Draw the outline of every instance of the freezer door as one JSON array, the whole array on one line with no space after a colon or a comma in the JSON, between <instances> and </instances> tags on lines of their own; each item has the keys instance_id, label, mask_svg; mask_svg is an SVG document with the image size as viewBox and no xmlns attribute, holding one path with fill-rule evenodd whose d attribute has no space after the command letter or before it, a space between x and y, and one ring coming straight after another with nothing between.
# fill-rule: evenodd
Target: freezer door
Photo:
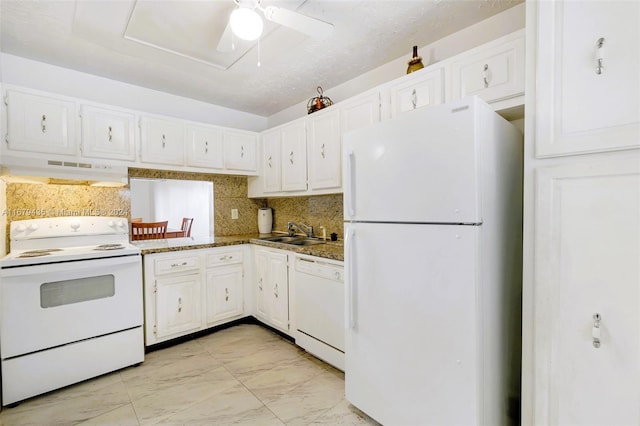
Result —
<instances>
[{"instance_id":1,"label":"freezer door","mask_svg":"<svg viewBox=\"0 0 640 426\"><path fill-rule=\"evenodd\" d=\"M478 141L474 119L478 106L476 97L454 103L434 106L408 112L396 118L344 134L344 216L346 221L356 221L458 223L480 223L478 184L477 146Z\"/></svg>"},{"instance_id":2,"label":"freezer door","mask_svg":"<svg viewBox=\"0 0 640 426\"><path fill-rule=\"evenodd\" d=\"M478 226L348 224L346 229L347 241L345 248L346 314L347 319L345 381L346 398L354 405L381 423L391 425L469 425L482 423L479 399L480 355L479 324L476 304L478 299L476 248L480 230Z\"/></svg>"}]
</instances>

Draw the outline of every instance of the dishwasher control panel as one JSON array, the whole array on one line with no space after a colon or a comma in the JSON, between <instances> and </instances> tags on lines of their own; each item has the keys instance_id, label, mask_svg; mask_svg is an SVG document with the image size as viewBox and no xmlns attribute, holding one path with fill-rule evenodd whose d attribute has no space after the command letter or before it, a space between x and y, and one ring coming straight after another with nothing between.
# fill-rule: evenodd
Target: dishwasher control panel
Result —
<instances>
[{"instance_id":1,"label":"dishwasher control panel","mask_svg":"<svg viewBox=\"0 0 640 426\"><path fill-rule=\"evenodd\" d=\"M344 272L342 267L326 263L303 259L299 257L296 261L296 271L302 273L308 274L327 279L340 282L344 282Z\"/></svg>"}]
</instances>

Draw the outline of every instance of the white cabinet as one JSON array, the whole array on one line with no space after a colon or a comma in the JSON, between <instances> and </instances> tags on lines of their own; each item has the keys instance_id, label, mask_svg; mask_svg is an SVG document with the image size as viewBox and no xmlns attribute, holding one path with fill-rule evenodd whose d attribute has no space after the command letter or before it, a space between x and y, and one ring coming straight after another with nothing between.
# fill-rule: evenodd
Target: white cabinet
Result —
<instances>
[{"instance_id":1,"label":"white cabinet","mask_svg":"<svg viewBox=\"0 0 640 426\"><path fill-rule=\"evenodd\" d=\"M145 299L145 342L147 346L189 334L242 317L244 313L244 289L243 250L240 246L190 250L162 253L148 254L143 256Z\"/></svg>"},{"instance_id":2,"label":"white cabinet","mask_svg":"<svg viewBox=\"0 0 640 426\"><path fill-rule=\"evenodd\" d=\"M309 151L308 156L309 178L309 186L310 190L332 188L340 188L342 183L341 174L341 162L342 152L340 118L340 110L335 108L324 111L320 111L310 115L307 122L308 128L308 133Z\"/></svg>"},{"instance_id":3,"label":"white cabinet","mask_svg":"<svg viewBox=\"0 0 640 426\"><path fill-rule=\"evenodd\" d=\"M24 151L34 153L77 155L77 148L75 136L75 121L76 107L74 102L60 98L56 98L12 90L8 90L5 99L7 107L7 133L6 140L9 151Z\"/></svg>"},{"instance_id":4,"label":"white cabinet","mask_svg":"<svg viewBox=\"0 0 640 426\"><path fill-rule=\"evenodd\" d=\"M82 130L82 155L86 157L123 160L135 160L135 144L136 138L135 115L128 112L86 105L82 105L80 114Z\"/></svg>"},{"instance_id":5,"label":"white cabinet","mask_svg":"<svg viewBox=\"0 0 640 426\"><path fill-rule=\"evenodd\" d=\"M537 170L535 215L537 219L535 238L534 302L535 394L536 408L534 421L525 424L571 425L636 425L640 423L640 269L640 156L635 155L620 159L587 159L560 166L545 167Z\"/></svg>"},{"instance_id":6,"label":"white cabinet","mask_svg":"<svg viewBox=\"0 0 640 426\"><path fill-rule=\"evenodd\" d=\"M305 191L307 188L307 158L306 129L305 120L297 120L280 128L281 132L281 153L282 183L281 187L283 191Z\"/></svg>"},{"instance_id":7,"label":"white cabinet","mask_svg":"<svg viewBox=\"0 0 640 426\"><path fill-rule=\"evenodd\" d=\"M535 70L537 78L536 96L540 99L536 107L537 118L536 123L536 156L543 157L640 147L640 3L636 1L586 2L557 1L553 2L538 2L538 27L548 29L537 33L537 66ZM601 70L597 67L601 58Z\"/></svg>"},{"instance_id":8,"label":"white cabinet","mask_svg":"<svg viewBox=\"0 0 640 426\"><path fill-rule=\"evenodd\" d=\"M255 248L256 274L256 296L257 318L266 323L287 333L290 333L289 312L289 290L288 267L288 255L282 252L261 248Z\"/></svg>"},{"instance_id":9,"label":"white cabinet","mask_svg":"<svg viewBox=\"0 0 640 426\"><path fill-rule=\"evenodd\" d=\"M145 316L146 344L148 345L199 330L201 326L201 297L202 281L201 272L202 258L193 252L179 252L148 255L144 256Z\"/></svg>"},{"instance_id":10,"label":"white cabinet","mask_svg":"<svg viewBox=\"0 0 640 426\"><path fill-rule=\"evenodd\" d=\"M236 318L242 315L244 311L243 306L243 260L242 251L238 249L228 249L224 248L209 252L206 256L206 321L207 325L212 325L228 319Z\"/></svg>"},{"instance_id":11,"label":"white cabinet","mask_svg":"<svg viewBox=\"0 0 640 426\"><path fill-rule=\"evenodd\" d=\"M187 166L203 167L215 169L224 169L223 144L223 131L217 128L188 124L186 128L187 156Z\"/></svg>"},{"instance_id":12,"label":"white cabinet","mask_svg":"<svg viewBox=\"0 0 640 426\"><path fill-rule=\"evenodd\" d=\"M488 103L500 101L524 95L524 67L525 47L523 30L471 50L457 56L451 61L452 77L453 99L459 99L469 96L477 95Z\"/></svg>"},{"instance_id":13,"label":"white cabinet","mask_svg":"<svg viewBox=\"0 0 640 426\"><path fill-rule=\"evenodd\" d=\"M440 104L446 102L445 85L445 67L429 67L408 75L389 85L391 101L391 113L392 117L396 116L404 112L412 110L420 107Z\"/></svg>"},{"instance_id":14,"label":"white cabinet","mask_svg":"<svg viewBox=\"0 0 640 426\"><path fill-rule=\"evenodd\" d=\"M640 2L613 2L527 1L527 93L525 139L524 256L523 265L522 425L640 425L640 173L640 116L639 41Z\"/></svg>"},{"instance_id":15,"label":"white cabinet","mask_svg":"<svg viewBox=\"0 0 640 426\"><path fill-rule=\"evenodd\" d=\"M224 130L223 140L225 164L225 168L233 170L240 170L244 171L255 172L257 168L257 136L255 133L236 130Z\"/></svg>"},{"instance_id":16,"label":"white cabinet","mask_svg":"<svg viewBox=\"0 0 640 426\"><path fill-rule=\"evenodd\" d=\"M341 112L341 121L342 133L368 126L381 120L381 107L380 92L377 90L349 99L337 105Z\"/></svg>"},{"instance_id":17,"label":"white cabinet","mask_svg":"<svg viewBox=\"0 0 640 426\"><path fill-rule=\"evenodd\" d=\"M140 120L141 138L141 162L171 165L184 165L184 128L182 122L152 117L142 117Z\"/></svg>"},{"instance_id":18,"label":"white cabinet","mask_svg":"<svg viewBox=\"0 0 640 426\"><path fill-rule=\"evenodd\" d=\"M281 191L281 187L282 183L281 178L282 174L281 167L281 133L279 127L278 129L267 131L261 134L261 168L263 184L263 189L265 193L273 193Z\"/></svg>"}]
</instances>

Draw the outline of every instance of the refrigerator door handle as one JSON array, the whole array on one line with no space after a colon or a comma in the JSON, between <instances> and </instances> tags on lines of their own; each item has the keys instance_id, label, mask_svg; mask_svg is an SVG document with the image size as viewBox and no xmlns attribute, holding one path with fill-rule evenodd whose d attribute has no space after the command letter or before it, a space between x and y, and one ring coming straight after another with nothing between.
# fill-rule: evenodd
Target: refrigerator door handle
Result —
<instances>
[{"instance_id":1,"label":"refrigerator door handle","mask_svg":"<svg viewBox=\"0 0 640 426\"><path fill-rule=\"evenodd\" d=\"M347 161L349 184L347 202L347 208L349 216L352 218L355 216L355 178L354 174L355 168L355 152L351 149L348 153L348 163Z\"/></svg>"},{"instance_id":2,"label":"refrigerator door handle","mask_svg":"<svg viewBox=\"0 0 640 426\"><path fill-rule=\"evenodd\" d=\"M347 310L348 328L355 329L356 327L356 311L357 271L355 257L356 248L355 245L355 231L348 228L345 237L345 251L347 254L347 261L345 265L347 269L347 284L346 288L347 294Z\"/></svg>"}]
</instances>

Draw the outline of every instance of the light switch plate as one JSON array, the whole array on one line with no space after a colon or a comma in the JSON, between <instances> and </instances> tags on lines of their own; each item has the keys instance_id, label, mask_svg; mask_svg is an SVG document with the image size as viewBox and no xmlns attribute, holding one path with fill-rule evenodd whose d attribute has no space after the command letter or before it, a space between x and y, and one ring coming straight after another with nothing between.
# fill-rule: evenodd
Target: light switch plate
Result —
<instances>
[{"instance_id":1,"label":"light switch plate","mask_svg":"<svg viewBox=\"0 0 640 426\"><path fill-rule=\"evenodd\" d=\"M231 209L231 219L238 219L238 209Z\"/></svg>"}]
</instances>

